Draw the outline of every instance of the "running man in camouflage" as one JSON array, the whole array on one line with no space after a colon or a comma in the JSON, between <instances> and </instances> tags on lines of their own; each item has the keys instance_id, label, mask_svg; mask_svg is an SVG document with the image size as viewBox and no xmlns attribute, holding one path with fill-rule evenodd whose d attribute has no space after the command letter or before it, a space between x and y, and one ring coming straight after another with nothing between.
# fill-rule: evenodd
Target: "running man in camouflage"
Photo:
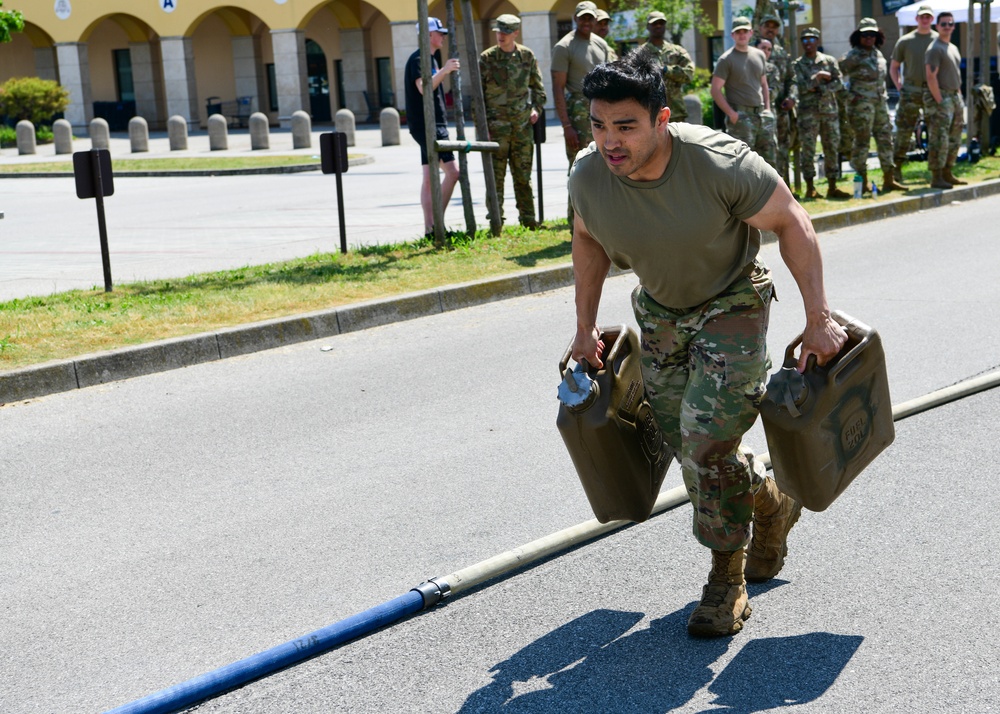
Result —
<instances>
[{"instance_id":1,"label":"running man in camouflage","mask_svg":"<svg viewBox=\"0 0 1000 714\"><path fill-rule=\"evenodd\" d=\"M849 194L838 189L840 136L837 96L843 85L837 60L831 56L817 51L821 32L814 26L804 30L801 36L804 54L794 62L795 77L799 93L798 129L800 141L800 167L806 182L806 198L816 198L820 195L814 187L816 139L821 137L825 158L828 183L827 198L850 198Z\"/></svg>"},{"instance_id":2,"label":"running man in camouflage","mask_svg":"<svg viewBox=\"0 0 1000 714\"><path fill-rule=\"evenodd\" d=\"M666 91L667 105L671 110L671 122L687 121L688 115L684 100L684 87L693 80L695 67L689 54L682 46L666 41L666 16L663 12L655 11L649 14L647 21L648 41L639 47L640 51L648 52L655 58L662 70Z\"/></svg>"},{"instance_id":3,"label":"running man in camouflage","mask_svg":"<svg viewBox=\"0 0 1000 714\"><path fill-rule=\"evenodd\" d=\"M534 149L533 126L539 119L546 100L544 86L535 56L529 48L516 43L522 21L516 15L504 14L497 18L494 27L497 44L481 53L479 64L486 109L486 117L490 138L501 146L492 158L502 222L504 176L509 162L515 198L521 225L531 228L536 227L531 175Z\"/></svg>"}]
</instances>

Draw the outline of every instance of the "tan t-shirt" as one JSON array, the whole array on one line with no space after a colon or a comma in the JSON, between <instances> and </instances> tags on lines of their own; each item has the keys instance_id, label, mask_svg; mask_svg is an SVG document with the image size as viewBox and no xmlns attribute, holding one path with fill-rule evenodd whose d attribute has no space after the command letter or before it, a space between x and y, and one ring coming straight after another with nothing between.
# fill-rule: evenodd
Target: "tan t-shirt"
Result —
<instances>
[{"instance_id":1,"label":"tan t-shirt","mask_svg":"<svg viewBox=\"0 0 1000 714\"><path fill-rule=\"evenodd\" d=\"M724 53L717 62L713 75L724 80L724 94L730 105L762 107L764 102L761 79L766 73L766 56L759 49L751 47L747 52L741 52L732 48Z\"/></svg>"},{"instance_id":2,"label":"tan t-shirt","mask_svg":"<svg viewBox=\"0 0 1000 714\"><path fill-rule=\"evenodd\" d=\"M920 89L926 85L926 78L924 64L924 57L927 49L939 35L934 30L925 35L920 35L915 30L902 36L893 49L892 59L902 64L903 74L902 79L904 89Z\"/></svg>"},{"instance_id":3,"label":"tan t-shirt","mask_svg":"<svg viewBox=\"0 0 1000 714\"><path fill-rule=\"evenodd\" d=\"M955 92L961 90L961 77L960 73L961 59L960 51L953 44L944 42L938 39L928 47L924 58L925 64L938 71L937 79L939 87L942 92Z\"/></svg>"},{"instance_id":4,"label":"tan t-shirt","mask_svg":"<svg viewBox=\"0 0 1000 714\"><path fill-rule=\"evenodd\" d=\"M565 36L554 46L551 64L551 71L567 73L566 89L569 94L582 96L582 79L597 65L611 61L612 53L606 42L596 34L591 34L589 40L584 40L576 37L576 32L572 31Z\"/></svg>"},{"instance_id":5,"label":"tan t-shirt","mask_svg":"<svg viewBox=\"0 0 1000 714\"><path fill-rule=\"evenodd\" d=\"M593 143L578 155L569 179L569 193L575 211L616 266L633 269L648 293L660 304L672 308L688 308L700 305L723 291L759 253L760 232L743 221L762 210L781 180L775 170L740 140L700 125L667 124L673 140L671 157L664 175L655 181L639 182L613 175Z\"/></svg>"}]
</instances>

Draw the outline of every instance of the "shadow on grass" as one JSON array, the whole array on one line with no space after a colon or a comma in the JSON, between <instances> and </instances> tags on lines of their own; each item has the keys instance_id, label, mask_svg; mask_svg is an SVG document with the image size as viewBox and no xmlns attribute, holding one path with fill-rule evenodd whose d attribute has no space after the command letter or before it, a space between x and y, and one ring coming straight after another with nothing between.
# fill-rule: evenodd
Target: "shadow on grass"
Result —
<instances>
[{"instance_id":1,"label":"shadow on grass","mask_svg":"<svg viewBox=\"0 0 1000 714\"><path fill-rule=\"evenodd\" d=\"M539 261L568 257L571 255L571 241L564 241L566 242L547 247L521 255L508 257L507 260L521 267L535 267Z\"/></svg>"}]
</instances>

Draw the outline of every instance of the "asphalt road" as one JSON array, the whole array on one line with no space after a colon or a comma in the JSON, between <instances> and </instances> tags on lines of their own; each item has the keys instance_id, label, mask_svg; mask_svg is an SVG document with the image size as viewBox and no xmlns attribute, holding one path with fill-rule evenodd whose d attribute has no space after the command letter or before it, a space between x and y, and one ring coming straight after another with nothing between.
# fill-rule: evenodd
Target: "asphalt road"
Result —
<instances>
[{"instance_id":1,"label":"asphalt road","mask_svg":"<svg viewBox=\"0 0 1000 714\"><path fill-rule=\"evenodd\" d=\"M0 701L5 712L102 711L235 661L396 597L428 577L444 575L592 517L555 428L557 361L574 329L572 290L564 289L0 407ZM691 536L687 505L456 597L443 606L204 704L205 712L551 712L760 711L780 707L797 712L985 712L995 710L1000 678L995 665L1000 559L990 545L997 523L993 454L1000 395L996 389L898 422L896 441L827 512L805 514L791 535L789 559L778 580L749 588L754 611L743 633L729 640L691 641L684 626L709 568L708 554ZM1000 327L988 306L1000 302L995 222L1000 198L990 198L823 234L830 303L878 328L885 345L894 404L1000 366ZM765 247L780 299L772 311L771 347L777 355L801 328L800 300L774 246ZM625 275L608 281L601 318L605 325L631 321L627 298L636 278ZM746 440L765 450L759 425Z\"/></svg>"},{"instance_id":2,"label":"asphalt road","mask_svg":"<svg viewBox=\"0 0 1000 714\"><path fill-rule=\"evenodd\" d=\"M116 177L114 195L104 200L112 277L115 284L146 279L181 277L197 272L234 268L340 250L340 235L335 177L317 171L294 174L167 178ZM0 300L104 285L95 201L76 198L74 178L0 178L0 210L7 214L0 226ZM404 127L399 146L382 147L380 129L365 126L356 131L356 146L349 151L371 157L372 163L351 167L343 177L346 239L349 247L413 240L423 235L423 215L419 200L421 177L418 147ZM542 147L544 215L549 219L566 216L566 162L560 126L547 126L548 140ZM470 153L469 169L472 204L478 227L488 227L481 155ZM254 152L235 141L226 155L288 154L318 158L319 142L314 138L312 150L291 151L287 134L272 137L272 150ZM445 216L446 226L463 231L466 226L460 191L457 187ZM507 176L504 207L507 222L517 222L511 179ZM208 156L207 136L191 137L191 149L182 156ZM110 149L114 158L136 158L130 151L127 139L115 138ZM143 159L178 155L165 149L162 138ZM532 176L538 201L537 164ZM32 160L53 160L54 156L42 155ZM85 140L78 150L90 149Z\"/></svg>"}]
</instances>

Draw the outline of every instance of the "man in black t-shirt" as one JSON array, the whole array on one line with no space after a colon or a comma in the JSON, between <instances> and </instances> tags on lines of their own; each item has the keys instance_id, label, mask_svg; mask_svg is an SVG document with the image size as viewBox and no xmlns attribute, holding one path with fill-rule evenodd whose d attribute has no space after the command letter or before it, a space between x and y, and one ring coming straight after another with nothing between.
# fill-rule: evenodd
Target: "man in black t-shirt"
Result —
<instances>
[{"instance_id":1,"label":"man in black t-shirt","mask_svg":"<svg viewBox=\"0 0 1000 714\"><path fill-rule=\"evenodd\" d=\"M423 89L420 65L420 53L419 49L408 58L404 73L405 105L408 130L420 146L423 175L421 191L421 203L424 215L425 234L433 232L433 213L430 186L430 172L423 107ZM444 89L441 84L445 76L459 69L459 59L451 58L439 69L434 54L443 47L444 37L448 31L437 18L430 17L428 21L431 55L432 87L435 111L436 137L445 140L449 138L445 113ZM442 152L437 155L445 175L441 187L443 205L446 209L459 177L459 171L453 152Z\"/></svg>"}]
</instances>

